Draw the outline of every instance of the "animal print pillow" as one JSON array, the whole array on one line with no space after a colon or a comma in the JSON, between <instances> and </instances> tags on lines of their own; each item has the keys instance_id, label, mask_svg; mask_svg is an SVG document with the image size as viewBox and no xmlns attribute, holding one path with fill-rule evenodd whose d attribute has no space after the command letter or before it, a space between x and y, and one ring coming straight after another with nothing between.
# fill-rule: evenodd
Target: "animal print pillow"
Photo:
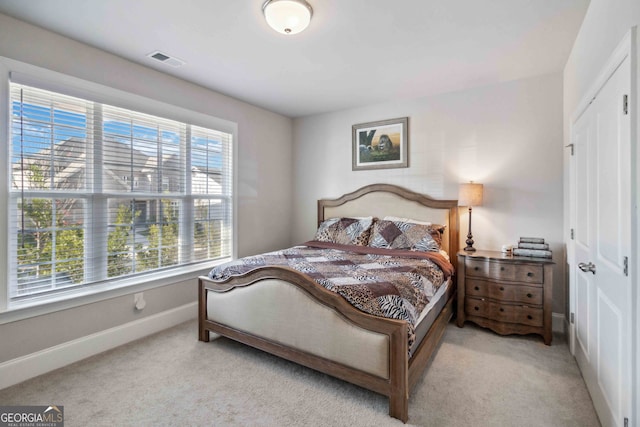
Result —
<instances>
[{"instance_id":1,"label":"animal print pillow","mask_svg":"<svg viewBox=\"0 0 640 427\"><path fill-rule=\"evenodd\" d=\"M444 231L444 226L433 224L429 225L398 221L378 220L374 224L369 243L370 247L393 249L400 249L418 251L432 251L437 252L441 249L442 239L441 233Z\"/></svg>"},{"instance_id":2,"label":"animal print pillow","mask_svg":"<svg viewBox=\"0 0 640 427\"><path fill-rule=\"evenodd\" d=\"M361 218L334 218L323 221L320 225L313 240L319 241L362 246L366 246L369 240L373 221L373 217L365 217Z\"/></svg>"}]
</instances>

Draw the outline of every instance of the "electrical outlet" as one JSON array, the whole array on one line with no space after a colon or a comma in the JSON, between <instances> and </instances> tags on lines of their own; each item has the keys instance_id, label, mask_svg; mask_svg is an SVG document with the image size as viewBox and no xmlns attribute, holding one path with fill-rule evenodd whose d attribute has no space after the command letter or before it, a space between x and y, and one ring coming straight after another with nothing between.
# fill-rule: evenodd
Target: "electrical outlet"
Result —
<instances>
[{"instance_id":1,"label":"electrical outlet","mask_svg":"<svg viewBox=\"0 0 640 427\"><path fill-rule=\"evenodd\" d=\"M144 300L144 296L142 292L134 294L134 304L136 309L138 310L142 310L144 309L146 305L146 301Z\"/></svg>"}]
</instances>

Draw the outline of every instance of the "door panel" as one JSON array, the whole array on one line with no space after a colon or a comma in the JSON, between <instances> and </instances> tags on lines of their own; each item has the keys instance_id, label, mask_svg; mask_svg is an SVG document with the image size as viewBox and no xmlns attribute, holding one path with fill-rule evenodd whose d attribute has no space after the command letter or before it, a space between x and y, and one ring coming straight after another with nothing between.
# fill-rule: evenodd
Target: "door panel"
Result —
<instances>
[{"instance_id":1,"label":"door panel","mask_svg":"<svg viewBox=\"0 0 640 427\"><path fill-rule=\"evenodd\" d=\"M586 278L581 275L577 275L576 282L576 321L577 340L581 350L584 354L586 360L589 360L589 348L590 343L589 338L589 327L588 322L591 317L589 314L589 293L590 289L589 282Z\"/></svg>"},{"instance_id":2,"label":"door panel","mask_svg":"<svg viewBox=\"0 0 640 427\"><path fill-rule=\"evenodd\" d=\"M576 233L572 252L570 281L575 327L572 348L603 426L620 426L631 413L631 296L631 281L624 271L624 259L631 255L631 165L630 114L625 114L622 107L624 94L630 95L631 68L630 59L627 55L614 70L585 111L573 124L571 133L576 155L571 165L574 179L570 181L572 198L572 220ZM579 263L593 264L595 272L579 269Z\"/></svg>"},{"instance_id":3,"label":"door panel","mask_svg":"<svg viewBox=\"0 0 640 427\"><path fill-rule=\"evenodd\" d=\"M587 260L591 251L590 245L593 235L592 213L590 208L592 195L591 193L593 172L595 168L595 159L593 142L595 133L594 112L588 108L574 124L573 129L573 140L575 151L575 159L573 165L575 169L575 205L573 221L576 225L575 229L574 252L576 260ZM575 301L574 307L577 345L573 345L576 358L588 364L591 362L593 345L592 341L594 320L592 315L593 287L593 278L591 274L586 274L579 269L576 261L572 265L573 270Z\"/></svg>"},{"instance_id":4,"label":"door panel","mask_svg":"<svg viewBox=\"0 0 640 427\"><path fill-rule=\"evenodd\" d=\"M574 163L576 171L575 190L576 195L575 202L575 213L574 217L575 231L575 244L581 246L583 250L588 250L589 238L589 234L590 212L588 208L590 195L588 189L590 185L591 174L589 172L590 168L588 162L591 145L589 141L592 131L593 124L591 118L592 112L587 110L574 125L574 130L573 141L575 153L575 159Z\"/></svg>"},{"instance_id":5,"label":"door panel","mask_svg":"<svg viewBox=\"0 0 640 427\"><path fill-rule=\"evenodd\" d=\"M621 180L621 171L622 163L630 160L622 158L622 133L620 120L622 95L617 88L625 69L619 69L604 87L597 99L596 110L597 134L595 139L596 145L597 174L596 205L597 213L596 242L599 261L608 263L611 268L622 267L622 246L625 239L621 234L623 228L620 222L623 214L621 200L626 186Z\"/></svg>"},{"instance_id":6,"label":"door panel","mask_svg":"<svg viewBox=\"0 0 640 427\"><path fill-rule=\"evenodd\" d=\"M622 318L620 311L616 307L606 296L603 292L598 291L598 305L597 310L600 321L598 325L598 359L597 376L599 385L610 409L613 413L619 413L621 409L620 406L621 373L622 355L622 338L621 334Z\"/></svg>"}]
</instances>

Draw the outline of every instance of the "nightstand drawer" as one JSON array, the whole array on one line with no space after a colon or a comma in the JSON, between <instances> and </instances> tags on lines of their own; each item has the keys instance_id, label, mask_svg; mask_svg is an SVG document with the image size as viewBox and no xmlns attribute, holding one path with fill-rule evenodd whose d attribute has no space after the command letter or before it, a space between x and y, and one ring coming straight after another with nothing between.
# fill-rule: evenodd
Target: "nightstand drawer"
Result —
<instances>
[{"instance_id":1,"label":"nightstand drawer","mask_svg":"<svg viewBox=\"0 0 640 427\"><path fill-rule=\"evenodd\" d=\"M490 282L483 280L468 278L465 283L466 295L478 297L484 297L497 300L509 302L516 302L534 305L543 305L543 289L540 287L520 285L513 285Z\"/></svg>"},{"instance_id":2,"label":"nightstand drawer","mask_svg":"<svg viewBox=\"0 0 640 427\"><path fill-rule=\"evenodd\" d=\"M467 258L465 261L465 275L468 277L475 277L519 282L535 284L543 284L543 266L532 264L516 264L501 262L494 262L478 259Z\"/></svg>"},{"instance_id":3,"label":"nightstand drawer","mask_svg":"<svg viewBox=\"0 0 640 427\"><path fill-rule=\"evenodd\" d=\"M477 316L507 323L514 323L533 326L543 326L543 312L542 308L537 308L521 305L500 304L483 299L468 297L465 301L465 310L469 316Z\"/></svg>"}]
</instances>

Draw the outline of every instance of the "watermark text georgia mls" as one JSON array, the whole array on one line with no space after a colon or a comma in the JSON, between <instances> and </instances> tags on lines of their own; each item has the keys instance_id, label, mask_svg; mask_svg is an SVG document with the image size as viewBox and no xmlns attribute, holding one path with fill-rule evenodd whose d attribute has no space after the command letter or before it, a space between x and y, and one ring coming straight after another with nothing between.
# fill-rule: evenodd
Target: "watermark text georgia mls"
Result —
<instances>
[{"instance_id":1,"label":"watermark text georgia mls","mask_svg":"<svg viewBox=\"0 0 640 427\"><path fill-rule=\"evenodd\" d=\"M64 407L60 405L40 406L0 406L0 427L64 427Z\"/></svg>"}]
</instances>

